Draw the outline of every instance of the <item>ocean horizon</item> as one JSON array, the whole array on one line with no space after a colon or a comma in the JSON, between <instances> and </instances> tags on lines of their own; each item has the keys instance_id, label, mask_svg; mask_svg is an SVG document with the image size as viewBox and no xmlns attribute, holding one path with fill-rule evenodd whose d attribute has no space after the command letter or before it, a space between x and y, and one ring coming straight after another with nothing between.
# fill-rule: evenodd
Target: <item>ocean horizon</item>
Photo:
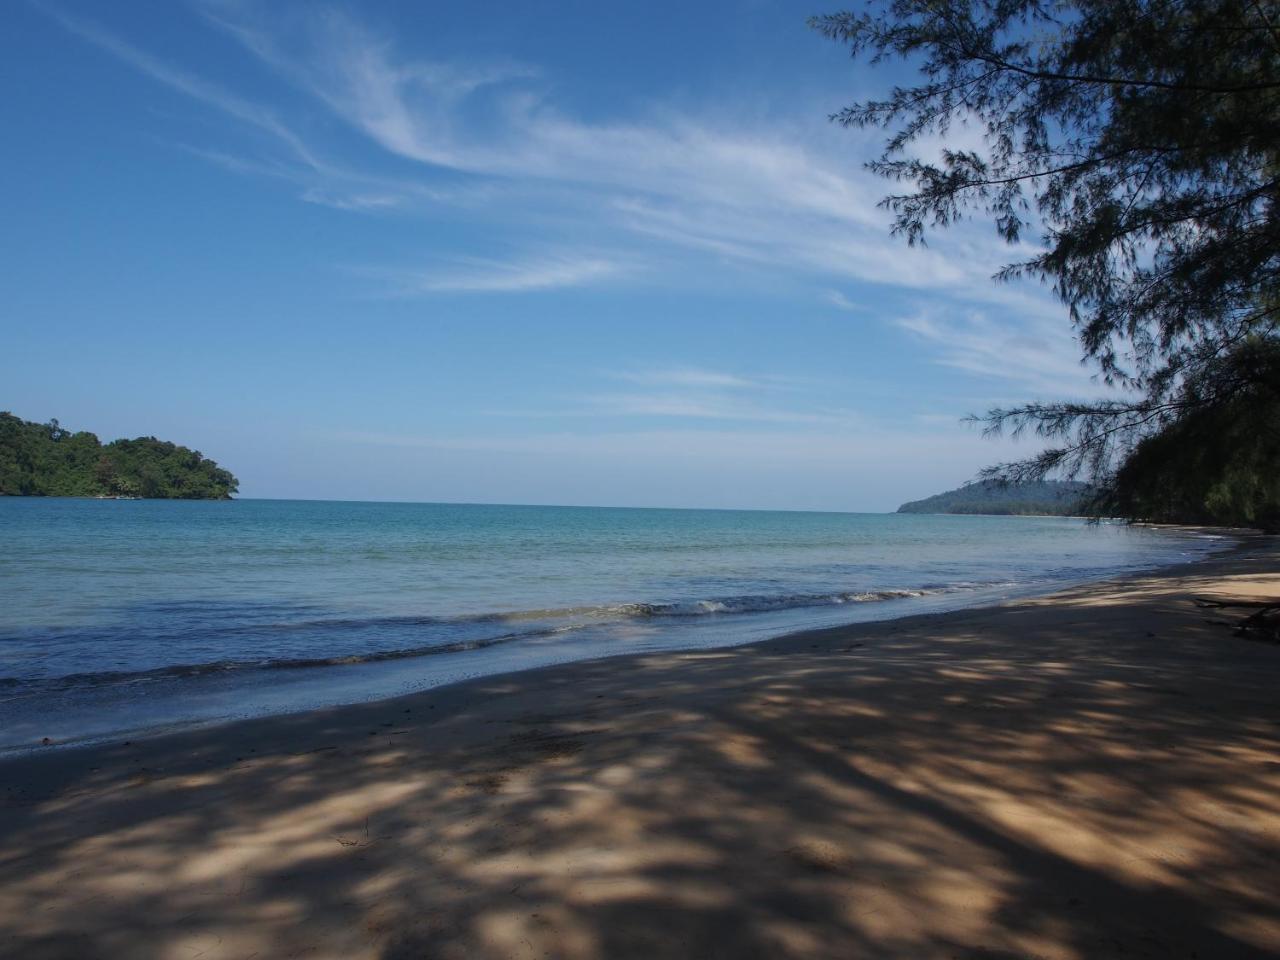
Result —
<instances>
[{"instance_id":1,"label":"ocean horizon","mask_svg":"<svg viewBox=\"0 0 1280 960\"><path fill-rule=\"evenodd\" d=\"M1053 591L1069 584L1203 557L1228 539L1218 534L1051 517L1005 517L682 508L244 499L221 502L2 498L0 517L6 548L0 564L0 750L13 752L44 743L78 743L393 696L488 675L620 654L735 646L798 630L947 610Z\"/></svg>"}]
</instances>

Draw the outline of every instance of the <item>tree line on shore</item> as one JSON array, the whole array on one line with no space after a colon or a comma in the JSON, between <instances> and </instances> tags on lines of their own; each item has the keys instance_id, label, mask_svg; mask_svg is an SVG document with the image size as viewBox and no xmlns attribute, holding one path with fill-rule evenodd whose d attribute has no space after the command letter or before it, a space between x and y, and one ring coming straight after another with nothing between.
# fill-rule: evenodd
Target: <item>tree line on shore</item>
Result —
<instances>
[{"instance_id":1,"label":"tree line on shore","mask_svg":"<svg viewBox=\"0 0 1280 960\"><path fill-rule=\"evenodd\" d=\"M184 499L228 499L238 490L237 478L198 451L153 437L122 439L102 444L94 433L66 431L55 418L47 423L30 422L4 411L0 415L0 495L17 496L120 497Z\"/></svg>"},{"instance_id":2,"label":"tree line on shore","mask_svg":"<svg viewBox=\"0 0 1280 960\"><path fill-rule=\"evenodd\" d=\"M1047 480L1015 484L1004 484L993 481L980 481L922 499L905 503L898 508L897 513L1027 516L1081 516L1087 514L1097 491L1083 482Z\"/></svg>"}]
</instances>

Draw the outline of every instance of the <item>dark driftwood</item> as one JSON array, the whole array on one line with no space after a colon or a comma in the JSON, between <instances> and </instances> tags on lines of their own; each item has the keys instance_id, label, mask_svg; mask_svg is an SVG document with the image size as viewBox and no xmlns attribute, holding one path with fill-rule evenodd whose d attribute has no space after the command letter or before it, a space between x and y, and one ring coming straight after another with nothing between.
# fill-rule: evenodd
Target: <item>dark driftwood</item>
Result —
<instances>
[{"instance_id":1,"label":"dark driftwood","mask_svg":"<svg viewBox=\"0 0 1280 960\"><path fill-rule=\"evenodd\" d=\"M1280 608L1280 599L1272 600L1222 600L1205 597L1193 597L1193 601L1198 607L1215 609L1230 607L1268 609Z\"/></svg>"},{"instance_id":2,"label":"dark driftwood","mask_svg":"<svg viewBox=\"0 0 1280 960\"><path fill-rule=\"evenodd\" d=\"M1202 609L1244 608L1255 610L1253 613L1234 624L1223 621L1210 621L1234 628L1233 632L1235 636L1266 642L1280 643L1280 600L1221 600L1213 598L1193 597L1193 602Z\"/></svg>"}]
</instances>

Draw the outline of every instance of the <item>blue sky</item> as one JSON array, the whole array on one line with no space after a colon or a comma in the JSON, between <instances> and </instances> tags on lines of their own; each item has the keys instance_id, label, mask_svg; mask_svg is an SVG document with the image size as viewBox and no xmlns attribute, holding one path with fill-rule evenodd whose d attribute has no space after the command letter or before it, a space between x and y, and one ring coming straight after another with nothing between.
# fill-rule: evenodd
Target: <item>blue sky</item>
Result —
<instances>
[{"instance_id":1,"label":"blue sky","mask_svg":"<svg viewBox=\"0 0 1280 960\"><path fill-rule=\"evenodd\" d=\"M853 98L882 90L893 76L867 70L804 25L819 3L486 4L387 3L336 5L207 1L107 3L10 3L0 41L0 115L9 148L0 153L4 408L112 437L153 434L197 447L239 474L243 496L818 509L883 510L969 479L980 466L1030 448L985 440L958 420L995 403L1098 393L1077 360L1064 310L1036 285L997 285L988 278L1011 254L986 223L963 225L915 250L892 238L878 201L890 187L861 168L876 151L876 134L838 129L826 117Z\"/></svg>"}]
</instances>

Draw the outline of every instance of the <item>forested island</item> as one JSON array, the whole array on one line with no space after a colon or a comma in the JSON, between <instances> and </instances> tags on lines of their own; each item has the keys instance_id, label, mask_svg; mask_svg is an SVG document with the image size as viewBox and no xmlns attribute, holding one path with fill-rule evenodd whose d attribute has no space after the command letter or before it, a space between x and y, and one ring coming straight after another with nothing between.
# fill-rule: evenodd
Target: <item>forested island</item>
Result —
<instances>
[{"instance_id":1,"label":"forested island","mask_svg":"<svg viewBox=\"0 0 1280 960\"><path fill-rule=\"evenodd\" d=\"M1097 491L1090 485L1082 482L1049 480L1023 483L976 482L920 500L906 503L898 508L898 513L943 514L1029 515L1075 516L1084 514Z\"/></svg>"},{"instance_id":2,"label":"forested island","mask_svg":"<svg viewBox=\"0 0 1280 960\"><path fill-rule=\"evenodd\" d=\"M94 433L66 431L56 419L44 424L26 421L10 413L0 411L0 495L27 496L109 497L225 500L238 491L238 482L233 474L199 452L155 437L120 439L103 445Z\"/></svg>"}]
</instances>

